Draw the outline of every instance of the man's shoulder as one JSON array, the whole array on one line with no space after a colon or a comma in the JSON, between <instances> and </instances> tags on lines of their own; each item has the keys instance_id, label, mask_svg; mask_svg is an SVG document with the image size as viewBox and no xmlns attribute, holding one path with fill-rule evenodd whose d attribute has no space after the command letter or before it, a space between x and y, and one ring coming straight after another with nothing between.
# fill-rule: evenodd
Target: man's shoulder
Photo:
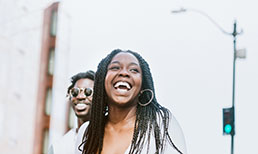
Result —
<instances>
[{"instance_id":1,"label":"man's shoulder","mask_svg":"<svg viewBox=\"0 0 258 154\"><path fill-rule=\"evenodd\" d=\"M52 146L54 154L72 154L74 148L76 133L75 129L72 129L70 130L59 139L55 142L54 142Z\"/></svg>"},{"instance_id":2,"label":"man's shoulder","mask_svg":"<svg viewBox=\"0 0 258 154\"><path fill-rule=\"evenodd\" d=\"M74 128L72 129L71 129L65 134L60 138L60 140L64 140L68 139L72 141L73 141L74 137L75 139L76 133L76 129Z\"/></svg>"}]
</instances>

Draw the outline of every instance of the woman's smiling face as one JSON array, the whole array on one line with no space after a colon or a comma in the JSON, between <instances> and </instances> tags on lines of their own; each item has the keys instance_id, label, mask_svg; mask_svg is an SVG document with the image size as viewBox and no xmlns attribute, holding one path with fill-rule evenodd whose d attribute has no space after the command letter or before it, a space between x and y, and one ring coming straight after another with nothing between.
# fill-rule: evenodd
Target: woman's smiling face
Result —
<instances>
[{"instance_id":1,"label":"woman's smiling face","mask_svg":"<svg viewBox=\"0 0 258 154\"><path fill-rule=\"evenodd\" d=\"M116 104L120 106L125 106L129 105L129 106L137 103L138 95L141 89L142 83L142 71L139 62L135 56L130 53L126 52L121 52L116 55L113 58L108 66L107 71L107 73L105 79L105 88L107 95L109 99L109 103Z\"/></svg>"}]
</instances>

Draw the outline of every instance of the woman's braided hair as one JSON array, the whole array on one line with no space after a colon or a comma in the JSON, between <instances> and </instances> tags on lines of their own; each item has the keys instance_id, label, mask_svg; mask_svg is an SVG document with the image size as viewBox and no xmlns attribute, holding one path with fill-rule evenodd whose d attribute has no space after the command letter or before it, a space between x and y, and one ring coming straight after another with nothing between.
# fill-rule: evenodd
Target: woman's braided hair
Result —
<instances>
[{"instance_id":1,"label":"woman's braided hair","mask_svg":"<svg viewBox=\"0 0 258 154\"><path fill-rule=\"evenodd\" d=\"M130 53L135 56L138 60L140 64L142 71L142 86L141 90L146 89L150 89L153 91L154 97L152 101L149 105L143 107L139 105L137 106L135 126L134 129L133 140L132 140L129 154L140 154L146 142L147 142L147 148L149 149L150 142L150 138L153 130L154 132L155 141L156 149L156 154L160 154L163 152L167 138L179 153L181 153L176 147L173 143L167 131L168 127L170 114L169 110L159 104L156 99L153 81L149 66L145 60L137 53L129 50L125 51L118 49L114 50L106 57L99 63L95 78L94 90L92 106L90 123L84 134L83 141L84 141L83 154L94 154L101 153L103 145L104 130L106 121L106 118L108 114L107 103L107 96L105 90L105 79L107 71L107 67L115 55L121 52L125 52ZM143 97L139 97L139 102L148 102L151 97L151 93L145 92Z\"/></svg>"}]
</instances>

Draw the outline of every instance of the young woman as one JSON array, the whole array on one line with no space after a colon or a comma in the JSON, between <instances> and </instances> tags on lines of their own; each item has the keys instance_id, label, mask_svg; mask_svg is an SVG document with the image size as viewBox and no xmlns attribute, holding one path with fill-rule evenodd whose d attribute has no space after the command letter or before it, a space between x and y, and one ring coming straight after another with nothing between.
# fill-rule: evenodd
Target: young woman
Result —
<instances>
[{"instance_id":1,"label":"young woman","mask_svg":"<svg viewBox=\"0 0 258 154\"><path fill-rule=\"evenodd\" d=\"M147 62L137 53L129 50L125 51L118 49L113 51L99 63L95 78L94 90L90 123L83 136L82 151L83 154L143 154L147 153L152 154L160 154L164 153L169 154L186 154L186 150L183 133L179 125L169 110L159 104L155 96L155 92L151 73Z\"/></svg>"}]
</instances>

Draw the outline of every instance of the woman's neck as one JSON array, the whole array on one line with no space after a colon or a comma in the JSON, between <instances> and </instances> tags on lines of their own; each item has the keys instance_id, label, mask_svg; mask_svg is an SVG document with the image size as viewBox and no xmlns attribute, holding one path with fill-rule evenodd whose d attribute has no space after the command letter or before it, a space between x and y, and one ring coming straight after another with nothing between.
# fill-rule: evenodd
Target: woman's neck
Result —
<instances>
[{"instance_id":1,"label":"woman's neck","mask_svg":"<svg viewBox=\"0 0 258 154\"><path fill-rule=\"evenodd\" d=\"M109 106L108 121L109 124L115 126L119 126L119 125L127 127L130 125L130 126L134 125L136 118L136 106L132 106L127 108L120 108Z\"/></svg>"}]
</instances>

